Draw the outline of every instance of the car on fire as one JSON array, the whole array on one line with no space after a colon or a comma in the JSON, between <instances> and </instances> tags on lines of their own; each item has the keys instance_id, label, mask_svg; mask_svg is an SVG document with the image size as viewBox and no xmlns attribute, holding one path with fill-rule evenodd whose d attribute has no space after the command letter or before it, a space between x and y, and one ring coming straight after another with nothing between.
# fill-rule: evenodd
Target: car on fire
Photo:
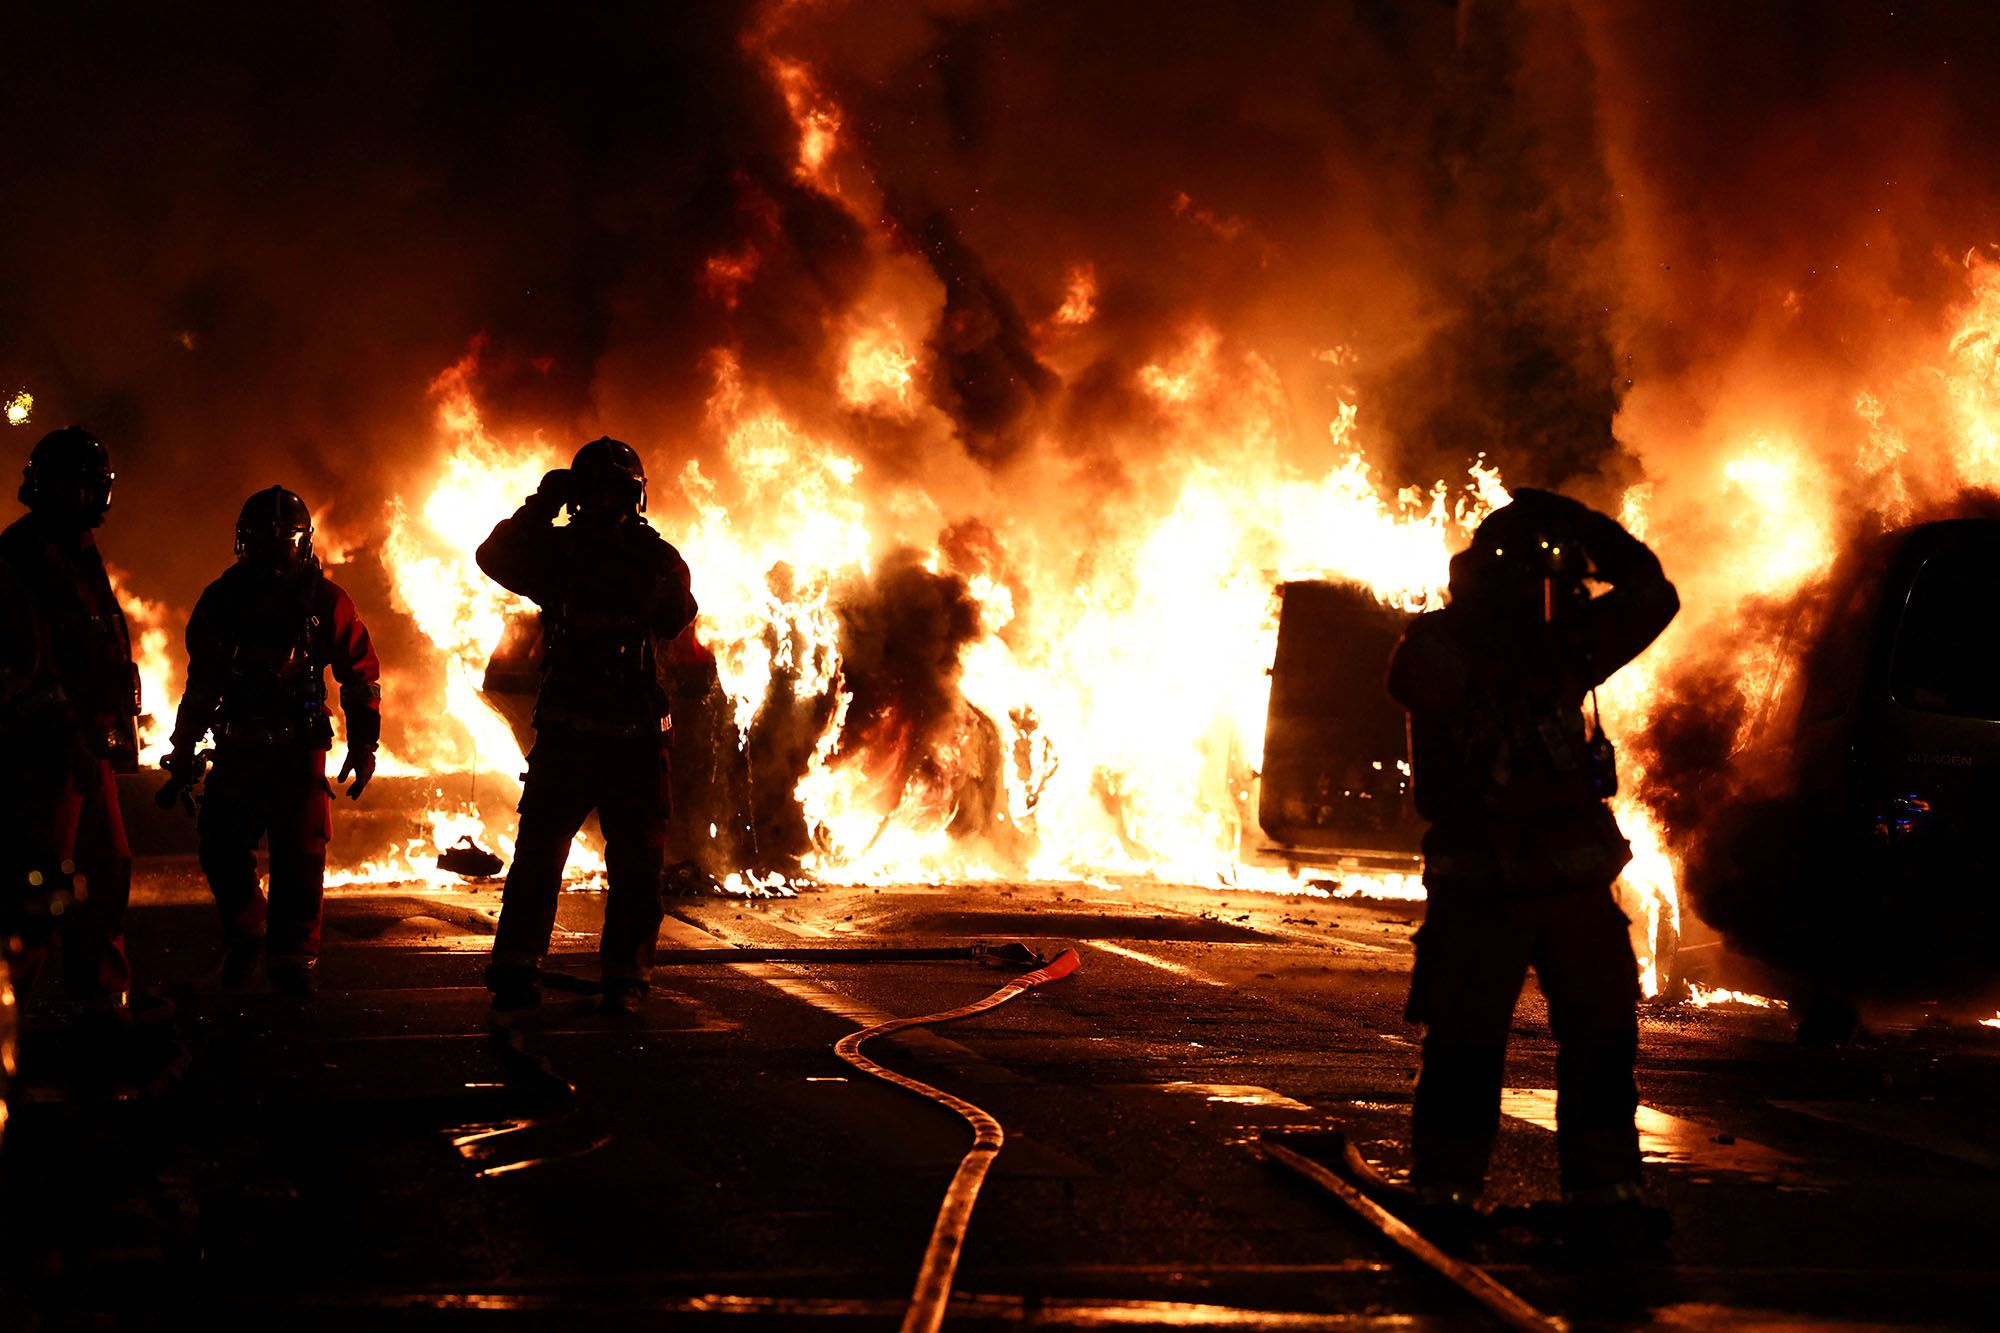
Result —
<instances>
[{"instance_id":1,"label":"car on fire","mask_svg":"<svg viewBox=\"0 0 2000 1333\"><path fill-rule=\"evenodd\" d=\"M1756 789L1718 812L1708 851L1691 869L1690 884L1698 911L1738 946L1789 974L1803 1035L1842 1036L1854 1028L1856 1002L1867 999L1990 999L2000 987L2000 959L1991 946L1993 925L2000 924L2000 666L2000 518L1957 518L1892 531L1851 549L1807 608L1791 701L1781 710L1773 771Z\"/></svg>"}]
</instances>

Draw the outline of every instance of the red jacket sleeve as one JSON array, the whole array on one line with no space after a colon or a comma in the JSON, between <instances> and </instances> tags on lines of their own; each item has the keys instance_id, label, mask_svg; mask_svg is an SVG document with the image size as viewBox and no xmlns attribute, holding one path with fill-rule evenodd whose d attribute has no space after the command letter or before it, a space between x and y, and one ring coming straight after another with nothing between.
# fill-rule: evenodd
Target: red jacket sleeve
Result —
<instances>
[{"instance_id":1,"label":"red jacket sleeve","mask_svg":"<svg viewBox=\"0 0 2000 1333\"><path fill-rule=\"evenodd\" d=\"M557 598L552 578L558 567L557 550L559 539L552 523L555 513L545 504L531 497L514 515L500 521L475 552L475 560L482 572L508 590L545 606Z\"/></svg>"},{"instance_id":2,"label":"red jacket sleeve","mask_svg":"<svg viewBox=\"0 0 2000 1333\"><path fill-rule=\"evenodd\" d=\"M663 640L674 640L694 621L698 607L691 590L691 573L685 561L671 544L666 544L666 565L656 589L656 601L653 613L653 631Z\"/></svg>"},{"instance_id":3,"label":"red jacket sleeve","mask_svg":"<svg viewBox=\"0 0 2000 1333\"><path fill-rule=\"evenodd\" d=\"M381 691L379 662L369 635L349 594L328 580L327 587L332 591L330 664L338 685L350 749L374 749L381 738Z\"/></svg>"},{"instance_id":4,"label":"red jacket sleeve","mask_svg":"<svg viewBox=\"0 0 2000 1333\"><path fill-rule=\"evenodd\" d=\"M186 680L170 742L175 753L186 754L193 751L212 727L222 700L222 678L227 658L227 645L224 638L221 583L217 582L204 591L192 611L184 635L188 658Z\"/></svg>"}]
</instances>

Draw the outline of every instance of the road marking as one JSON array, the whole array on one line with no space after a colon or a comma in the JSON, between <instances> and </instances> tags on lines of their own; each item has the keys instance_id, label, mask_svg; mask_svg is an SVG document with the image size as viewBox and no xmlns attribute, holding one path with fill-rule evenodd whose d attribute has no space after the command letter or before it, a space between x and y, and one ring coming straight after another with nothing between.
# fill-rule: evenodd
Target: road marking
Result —
<instances>
[{"instance_id":1,"label":"road marking","mask_svg":"<svg viewBox=\"0 0 2000 1333\"><path fill-rule=\"evenodd\" d=\"M547 1126L550 1122L529 1118L518 1118L494 1122L480 1122L462 1126L448 1132L452 1134L452 1145L465 1160L476 1164L498 1154L488 1146L492 1140ZM493 1178L552 1163L586 1156L609 1144L611 1136L605 1133L582 1147L540 1156L530 1156L502 1162L476 1170L475 1175L480 1178Z\"/></svg>"},{"instance_id":2,"label":"road marking","mask_svg":"<svg viewBox=\"0 0 2000 1333\"><path fill-rule=\"evenodd\" d=\"M1281 924L1261 924L1255 927L1260 932L1311 944L1322 945L1330 944L1338 948L1350 948L1373 953L1407 954L1413 952L1413 945L1406 940L1399 946L1386 946L1349 938L1331 932L1361 929L1357 926L1329 926L1325 933L1303 930Z\"/></svg>"},{"instance_id":3,"label":"road marking","mask_svg":"<svg viewBox=\"0 0 2000 1333\"><path fill-rule=\"evenodd\" d=\"M1214 1084L1179 1081L1153 1085L1162 1091L1203 1096L1208 1102L1311 1112L1317 1108L1268 1088L1258 1085Z\"/></svg>"},{"instance_id":4,"label":"road marking","mask_svg":"<svg viewBox=\"0 0 2000 1333\"><path fill-rule=\"evenodd\" d=\"M1955 1132L1947 1127L1921 1123L1921 1109L1852 1102L1771 1101L1772 1106L1838 1124L1938 1155L1990 1170L2000 1168L2000 1148Z\"/></svg>"},{"instance_id":5,"label":"road marking","mask_svg":"<svg viewBox=\"0 0 2000 1333\"><path fill-rule=\"evenodd\" d=\"M499 1164L479 1170L474 1174L479 1178L494 1178L561 1161L566 1161L586 1156L608 1145L611 1141L611 1135L603 1134L581 1148L551 1154L544 1157L533 1157Z\"/></svg>"},{"instance_id":6,"label":"road marking","mask_svg":"<svg viewBox=\"0 0 2000 1333\"><path fill-rule=\"evenodd\" d=\"M858 1001L796 975L789 965L768 963L729 964L731 970L760 981L791 997L864 1027L874 1026L894 1018Z\"/></svg>"},{"instance_id":7,"label":"road marking","mask_svg":"<svg viewBox=\"0 0 2000 1333\"><path fill-rule=\"evenodd\" d=\"M550 1292L492 1291L389 1293L300 1298L314 1308L517 1311L617 1311L701 1315L738 1315L771 1319L894 1319L903 1312L904 1302L877 1298L805 1297L712 1293L676 1296L619 1298L614 1292ZM1349 1314L1255 1309L1189 1302L1109 1299L1100 1300L961 1293L954 1296L948 1308L949 1316L1020 1326L1071 1328L1169 1327L1256 1330L1407 1330L1437 1322L1399 1314Z\"/></svg>"},{"instance_id":8,"label":"road marking","mask_svg":"<svg viewBox=\"0 0 2000 1333\"><path fill-rule=\"evenodd\" d=\"M1187 966L1124 946L1101 940L1082 941L1093 949L1102 950L1168 972L1186 979L1217 987L1228 987L1229 983L1214 978Z\"/></svg>"},{"instance_id":9,"label":"road marking","mask_svg":"<svg viewBox=\"0 0 2000 1333\"><path fill-rule=\"evenodd\" d=\"M727 964L731 970L765 984L788 996L864 1028L890 1021L894 1018L805 976L794 965L748 962ZM979 1067L984 1082L1027 1082L1022 1076L961 1044L923 1028L894 1034L890 1039L905 1049L922 1052L965 1073L968 1067ZM681 946L713 948L734 945L727 937L710 932L671 915L662 922L663 935L670 936Z\"/></svg>"},{"instance_id":10,"label":"road marking","mask_svg":"<svg viewBox=\"0 0 2000 1333\"><path fill-rule=\"evenodd\" d=\"M1764 1144L1728 1136L1714 1126L1679 1117L1641 1103L1635 1114L1642 1153L1656 1164L1689 1168L1699 1172L1723 1172L1795 1187L1815 1187L1822 1184L1808 1172L1800 1159ZM1502 1113L1555 1133L1557 1093L1553 1089L1507 1088L1502 1093Z\"/></svg>"}]
</instances>

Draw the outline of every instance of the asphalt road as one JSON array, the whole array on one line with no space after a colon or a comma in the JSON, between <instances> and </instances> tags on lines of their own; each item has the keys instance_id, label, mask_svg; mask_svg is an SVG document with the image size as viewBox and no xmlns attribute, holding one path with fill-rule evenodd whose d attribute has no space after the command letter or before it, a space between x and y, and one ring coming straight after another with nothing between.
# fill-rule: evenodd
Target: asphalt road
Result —
<instances>
[{"instance_id":1,"label":"asphalt road","mask_svg":"<svg viewBox=\"0 0 2000 1333\"><path fill-rule=\"evenodd\" d=\"M137 967L176 999L191 1067L162 1095L115 1100L48 1076L61 1054L48 1030L30 1049L3 1156L8 1315L49 1327L318 1327L684 1323L733 1328L895 1327L968 1129L950 1112L855 1072L832 1049L860 1024L965 1005L1025 970L970 961L698 962L663 966L643 1015L616 1019L554 991L511 1051L489 1035L479 977L496 891L343 893L331 902L320 996L219 995L204 981L215 925L186 864L147 866L131 930ZM1409 907L1172 888L986 885L825 890L788 901L687 901L662 933L668 949L945 946L1020 939L1047 955L1076 946L1082 969L972 1020L877 1042L875 1058L985 1107L1009 1138L974 1212L946 1327L1478 1328L1484 1317L1350 1213L1258 1152L1259 1136L1344 1130L1391 1173L1402 1165L1418 1033L1401 1018L1414 912ZM1608 1264L1518 1235L1485 1251L1489 1272L1542 1310L1582 1327L1990 1326L1999 1289L1989 1261L2000 1159L2000 1030L1932 1022L1892 1025L1837 1051L1798 1048L1782 1013L1672 1007L1647 1011L1640 1076L1651 1184L1677 1218L1668 1254ZM1553 1053L1532 986L1519 1011L1493 1198L1523 1205L1554 1193ZM575 892L563 901L557 963L587 977L600 898Z\"/></svg>"}]
</instances>

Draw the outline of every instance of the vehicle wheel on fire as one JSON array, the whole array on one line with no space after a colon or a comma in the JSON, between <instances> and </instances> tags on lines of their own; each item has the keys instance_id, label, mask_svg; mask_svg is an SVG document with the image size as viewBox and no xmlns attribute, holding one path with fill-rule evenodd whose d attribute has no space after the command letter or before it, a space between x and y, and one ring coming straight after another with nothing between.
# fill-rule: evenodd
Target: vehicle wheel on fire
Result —
<instances>
[{"instance_id":1,"label":"vehicle wheel on fire","mask_svg":"<svg viewBox=\"0 0 2000 1333\"><path fill-rule=\"evenodd\" d=\"M327 758L333 739L324 675L330 667L338 683L348 747L338 777L357 800L373 777L381 728L379 668L369 635L347 593L325 575L314 551L312 513L299 496L277 485L251 495L240 512L235 535L236 563L206 588L189 618L187 681L164 766L170 777L162 798L203 786L198 825L200 861L222 919L224 940L218 972L225 989L247 985L262 950L272 984L285 993L306 994L313 990L321 928L326 847L331 834L332 791L327 779ZM259 884L256 849L261 840L268 846L268 897ZM201 744L210 734L216 739L211 769Z\"/></svg>"},{"instance_id":2,"label":"vehicle wheel on fire","mask_svg":"<svg viewBox=\"0 0 2000 1333\"><path fill-rule=\"evenodd\" d=\"M632 446L605 436L582 446L569 469L552 470L514 515L500 522L476 553L480 568L500 585L535 602L541 611L543 651L520 823L487 977L497 1011L519 1009L538 1002L537 971L548 948L570 842L593 809L604 833L609 894L600 947L605 1008L628 1011L646 992L661 915L661 879L671 804L668 706L658 673L660 652L692 623L696 610L686 563L645 519L646 481L642 462Z\"/></svg>"}]
</instances>

